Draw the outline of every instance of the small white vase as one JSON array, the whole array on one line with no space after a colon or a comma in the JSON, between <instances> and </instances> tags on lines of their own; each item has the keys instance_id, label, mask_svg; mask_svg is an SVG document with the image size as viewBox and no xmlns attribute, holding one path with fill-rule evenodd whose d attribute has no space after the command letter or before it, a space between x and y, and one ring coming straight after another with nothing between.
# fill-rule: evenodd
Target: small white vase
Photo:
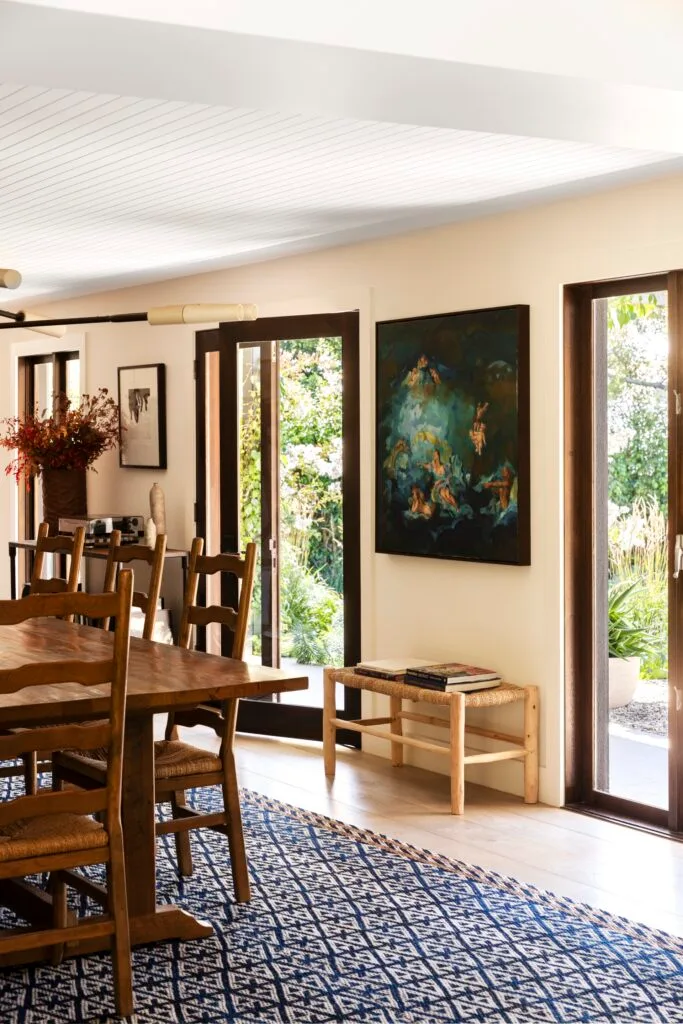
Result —
<instances>
[{"instance_id":1,"label":"small white vase","mask_svg":"<svg viewBox=\"0 0 683 1024\"><path fill-rule=\"evenodd\" d=\"M146 520L144 535L146 545L151 549L155 547L157 536L157 528L153 519L150 517Z\"/></svg>"},{"instance_id":2,"label":"small white vase","mask_svg":"<svg viewBox=\"0 0 683 1024\"><path fill-rule=\"evenodd\" d=\"M157 534L166 534L165 498L163 490L159 484L155 482L150 490L150 506L151 516L156 527Z\"/></svg>"}]
</instances>

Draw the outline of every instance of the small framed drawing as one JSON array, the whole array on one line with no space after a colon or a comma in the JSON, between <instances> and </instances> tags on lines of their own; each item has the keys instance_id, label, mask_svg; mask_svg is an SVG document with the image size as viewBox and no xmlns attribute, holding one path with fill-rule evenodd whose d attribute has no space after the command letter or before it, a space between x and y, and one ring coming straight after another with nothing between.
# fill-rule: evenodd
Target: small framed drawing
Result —
<instances>
[{"instance_id":1,"label":"small framed drawing","mask_svg":"<svg viewBox=\"0 0 683 1024\"><path fill-rule=\"evenodd\" d=\"M121 442L119 453L120 466L128 468L150 468L167 469L166 431L165 363L118 367L118 396Z\"/></svg>"},{"instance_id":2,"label":"small framed drawing","mask_svg":"<svg viewBox=\"0 0 683 1024\"><path fill-rule=\"evenodd\" d=\"M515 565L530 565L530 514L529 307L523 304L494 308L380 322L376 325L376 548L378 552Z\"/></svg>"}]
</instances>

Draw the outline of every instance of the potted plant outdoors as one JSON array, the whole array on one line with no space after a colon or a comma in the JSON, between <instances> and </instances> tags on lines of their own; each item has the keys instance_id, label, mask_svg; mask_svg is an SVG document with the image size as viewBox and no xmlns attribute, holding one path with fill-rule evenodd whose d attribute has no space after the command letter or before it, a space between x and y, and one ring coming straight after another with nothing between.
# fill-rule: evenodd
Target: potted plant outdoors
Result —
<instances>
[{"instance_id":1,"label":"potted plant outdoors","mask_svg":"<svg viewBox=\"0 0 683 1024\"><path fill-rule=\"evenodd\" d=\"M609 709L626 705L633 699L639 680L641 659L652 652L653 638L650 627L635 620L633 614L633 599L642 585L639 579L627 579L613 583L608 589L608 642L609 664Z\"/></svg>"},{"instance_id":2,"label":"potted plant outdoors","mask_svg":"<svg viewBox=\"0 0 683 1024\"><path fill-rule=\"evenodd\" d=\"M43 488L43 519L50 524L50 534L57 534L59 517L85 516L87 511L86 472L103 452L116 447L120 443L119 408L106 388L100 388L95 395L84 394L76 406L64 392L53 395L53 412L44 411L4 420L5 434L0 439L0 446L14 452L14 456L6 467L6 474L15 476L17 481L24 479L28 487L33 477L41 476Z\"/></svg>"}]
</instances>

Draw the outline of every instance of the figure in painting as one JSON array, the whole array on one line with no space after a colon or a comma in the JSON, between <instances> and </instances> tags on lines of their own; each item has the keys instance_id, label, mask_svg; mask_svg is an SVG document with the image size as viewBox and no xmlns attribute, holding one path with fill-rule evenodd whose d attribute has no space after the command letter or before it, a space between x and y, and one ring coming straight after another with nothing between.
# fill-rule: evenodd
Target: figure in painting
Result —
<instances>
[{"instance_id":1,"label":"figure in painting","mask_svg":"<svg viewBox=\"0 0 683 1024\"><path fill-rule=\"evenodd\" d=\"M486 432L487 426L483 418L489 407L489 402L481 402L476 404L476 409L472 427L469 432L469 436L472 441L474 447L477 455L481 455L486 444Z\"/></svg>"},{"instance_id":2,"label":"figure in painting","mask_svg":"<svg viewBox=\"0 0 683 1024\"><path fill-rule=\"evenodd\" d=\"M441 383L441 378L439 372L433 364L430 364L430 360L427 355L423 353L419 357L416 365L409 372L405 380L406 385L411 388L428 386L433 387Z\"/></svg>"},{"instance_id":3,"label":"figure in painting","mask_svg":"<svg viewBox=\"0 0 683 1024\"><path fill-rule=\"evenodd\" d=\"M497 496L502 511L507 510L510 504L510 499L514 481L514 474L511 467L505 463L500 472L500 478L495 478L483 483L483 487L494 492Z\"/></svg>"},{"instance_id":4,"label":"figure in painting","mask_svg":"<svg viewBox=\"0 0 683 1024\"><path fill-rule=\"evenodd\" d=\"M430 518L433 514L435 506L428 502L421 488L414 483L411 487L411 494L408 514L414 517Z\"/></svg>"},{"instance_id":5,"label":"figure in painting","mask_svg":"<svg viewBox=\"0 0 683 1024\"><path fill-rule=\"evenodd\" d=\"M434 504L451 513L458 510L459 504L451 488L450 477L447 466L442 460L439 448L435 447L430 461L423 464L423 468L428 469L433 475L435 479L431 491L431 499Z\"/></svg>"}]
</instances>

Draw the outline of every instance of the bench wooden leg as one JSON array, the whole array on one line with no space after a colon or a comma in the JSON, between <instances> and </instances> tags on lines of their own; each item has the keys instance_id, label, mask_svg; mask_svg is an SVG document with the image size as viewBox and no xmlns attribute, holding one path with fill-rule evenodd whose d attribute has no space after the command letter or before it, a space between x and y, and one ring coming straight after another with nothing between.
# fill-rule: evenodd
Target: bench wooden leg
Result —
<instances>
[{"instance_id":1,"label":"bench wooden leg","mask_svg":"<svg viewBox=\"0 0 683 1024\"><path fill-rule=\"evenodd\" d=\"M451 768L451 813L460 815L464 813L464 767L465 745L465 695L461 693L453 693L450 711L450 746Z\"/></svg>"},{"instance_id":2,"label":"bench wooden leg","mask_svg":"<svg viewBox=\"0 0 683 1024\"><path fill-rule=\"evenodd\" d=\"M524 730L526 754L524 761L524 798L526 803L538 803L538 723L539 719L538 708L538 686L526 686L525 690L524 715Z\"/></svg>"},{"instance_id":3,"label":"bench wooden leg","mask_svg":"<svg viewBox=\"0 0 683 1024\"><path fill-rule=\"evenodd\" d=\"M402 719L399 717L402 709L402 698L392 696L390 699L391 731L402 736ZM391 753L392 765L397 767L404 765L404 745L399 742L391 742Z\"/></svg>"},{"instance_id":4,"label":"bench wooden leg","mask_svg":"<svg viewBox=\"0 0 683 1024\"><path fill-rule=\"evenodd\" d=\"M332 669L326 668L323 675L324 687L323 732L323 744L325 776L334 777L336 769L336 728L332 721L336 716L336 687Z\"/></svg>"}]
</instances>

